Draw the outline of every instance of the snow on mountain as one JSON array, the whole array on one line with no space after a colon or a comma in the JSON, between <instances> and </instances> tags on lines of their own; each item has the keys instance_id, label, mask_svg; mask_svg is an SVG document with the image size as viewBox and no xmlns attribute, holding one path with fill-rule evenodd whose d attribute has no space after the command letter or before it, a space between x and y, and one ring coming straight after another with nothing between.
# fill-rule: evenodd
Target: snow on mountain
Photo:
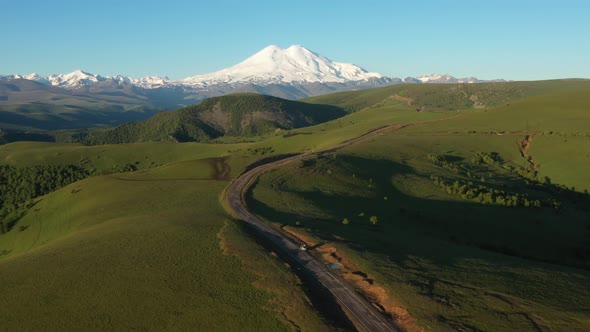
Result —
<instances>
[{"instance_id":1,"label":"snow on mountain","mask_svg":"<svg viewBox=\"0 0 590 332\"><path fill-rule=\"evenodd\" d=\"M32 74L23 75L23 77L21 78L25 79L38 82L44 84L49 84L49 83L48 79L39 75L35 73L30 73Z\"/></svg>"},{"instance_id":2,"label":"snow on mountain","mask_svg":"<svg viewBox=\"0 0 590 332\"><path fill-rule=\"evenodd\" d=\"M123 85L134 85L149 89L156 88L173 84L175 83L167 77L148 76L137 79L121 75L111 76L104 76L92 74L81 70L77 70L67 74L55 74L45 78L35 73L24 75L12 74L14 75L0 75L0 80L26 79L49 85L70 89L74 89L102 82L111 81Z\"/></svg>"},{"instance_id":3,"label":"snow on mountain","mask_svg":"<svg viewBox=\"0 0 590 332\"><path fill-rule=\"evenodd\" d=\"M24 79L34 81L44 84L49 84L49 82L46 78L39 75L35 73L30 73L32 74L20 75L16 74L6 75L0 75L0 80L5 80Z\"/></svg>"},{"instance_id":4,"label":"snow on mountain","mask_svg":"<svg viewBox=\"0 0 590 332\"><path fill-rule=\"evenodd\" d=\"M175 84L173 83L175 82L171 80L166 76L162 77L156 76L148 76L137 79L132 79L132 84L143 87L144 88L150 89L155 88L162 87Z\"/></svg>"},{"instance_id":5,"label":"snow on mountain","mask_svg":"<svg viewBox=\"0 0 590 332\"><path fill-rule=\"evenodd\" d=\"M422 83L476 83L485 82L474 77L458 78L452 76L447 74L442 75L440 74L431 74L429 75L423 75L416 78L418 80Z\"/></svg>"},{"instance_id":6,"label":"snow on mountain","mask_svg":"<svg viewBox=\"0 0 590 332\"><path fill-rule=\"evenodd\" d=\"M210 90L229 91L227 86L237 89L251 85L263 87L273 84L288 85L295 83L302 85L312 84L335 85L341 84L340 89L350 89L365 88L404 83L473 83L502 81L503 80L485 81L479 80L475 77L457 78L447 74L443 75L438 74L424 75L416 78L408 77L404 79L385 77L378 73L369 72L358 66L348 63L335 62L298 45L294 45L284 49L274 44L263 49L240 63L228 68L212 73L194 76L181 80L172 80L167 77L150 76L135 78L120 75L112 76L101 76L79 70L66 74L55 74L46 78L36 74L20 75L0 75L0 80L25 79L68 89L76 89L87 86L93 86L103 82L107 85L113 83L121 85L132 85L147 89L153 89L169 87L182 87L186 90Z\"/></svg>"},{"instance_id":7,"label":"snow on mountain","mask_svg":"<svg viewBox=\"0 0 590 332\"><path fill-rule=\"evenodd\" d=\"M56 86L67 88L74 88L100 82L107 79L101 76L88 73L80 70L75 71L67 74L56 74L52 75L47 78L51 85Z\"/></svg>"},{"instance_id":8,"label":"snow on mountain","mask_svg":"<svg viewBox=\"0 0 590 332\"><path fill-rule=\"evenodd\" d=\"M216 84L245 83L265 84L280 83L303 82L307 83L318 82L322 83L329 82L343 82L367 80L373 78L384 78L379 73L371 73L353 64L334 62L303 47L296 45L283 49L275 45L270 45L237 65L209 74L195 76L182 80L182 83L194 86L202 86Z\"/></svg>"},{"instance_id":9,"label":"snow on mountain","mask_svg":"<svg viewBox=\"0 0 590 332\"><path fill-rule=\"evenodd\" d=\"M132 78L125 76L121 75L117 75L112 77L107 76L107 79L111 79L115 82L119 84L134 84L134 83L136 80Z\"/></svg>"},{"instance_id":10,"label":"snow on mountain","mask_svg":"<svg viewBox=\"0 0 590 332\"><path fill-rule=\"evenodd\" d=\"M19 79L23 77L20 75L16 75L12 74L10 75L0 75L0 80L8 80Z\"/></svg>"},{"instance_id":11,"label":"snow on mountain","mask_svg":"<svg viewBox=\"0 0 590 332\"><path fill-rule=\"evenodd\" d=\"M402 84L403 83L413 84L422 83L421 81L416 78L408 76L402 80Z\"/></svg>"}]
</instances>

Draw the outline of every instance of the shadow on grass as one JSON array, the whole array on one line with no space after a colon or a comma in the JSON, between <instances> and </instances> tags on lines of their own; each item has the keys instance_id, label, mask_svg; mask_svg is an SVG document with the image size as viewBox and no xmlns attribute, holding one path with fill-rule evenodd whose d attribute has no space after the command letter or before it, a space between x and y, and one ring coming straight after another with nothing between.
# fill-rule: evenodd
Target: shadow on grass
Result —
<instances>
[{"instance_id":1,"label":"shadow on grass","mask_svg":"<svg viewBox=\"0 0 590 332\"><path fill-rule=\"evenodd\" d=\"M322 318L326 320L334 327L345 330L354 330L354 326L342 309L332 294L320 283L303 269L299 268L300 266L298 262L294 260L292 256L285 254L282 250L277 250L274 244L269 240L261 235L257 230L247 223L236 221L234 220L237 226L241 228L244 232L253 238L257 243L268 251L276 253L283 261L288 262L291 271L297 275L302 282L301 288L310 300L314 308L321 314Z\"/></svg>"},{"instance_id":2,"label":"shadow on grass","mask_svg":"<svg viewBox=\"0 0 590 332\"><path fill-rule=\"evenodd\" d=\"M387 160L380 160L344 155L306 163L304 167L337 169L340 174L355 174L357 179L349 183L350 189L347 193L317 190L315 185L321 182L324 189L332 183L342 185L342 177L302 176L300 185L308 185L312 190L289 190L283 186L279 187L300 197L331 217L324 221L296 213L305 209L279 206L274 202L263 202L256 199L253 193L258 183L246 195L248 204L254 212L270 220L295 227L297 222L324 240L339 242L344 241L359 249L387 255L398 260L417 254L442 264L452 264L457 257L438 252L430 242L445 243L451 246L465 247L540 262L545 262L590 270L590 244L587 240L590 230L587 224L587 214L577 209L575 204L570 204L557 214L552 208L520 208L481 204L464 200L442 200L426 199L405 194L390 184L393 175L409 175L429 180L427 174L420 174L409 166ZM528 186L524 179L498 177L500 181L509 179L511 187L519 188ZM568 189L561 188L557 192L560 197L580 197L579 192L563 193ZM357 195L363 185L372 186L372 195ZM368 220L372 216L377 216L379 221L375 226ZM554 191L547 189L545 195L557 195ZM349 219L350 224L342 225L343 218ZM466 253L473 249L459 251Z\"/></svg>"},{"instance_id":3,"label":"shadow on grass","mask_svg":"<svg viewBox=\"0 0 590 332\"><path fill-rule=\"evenodd\" d=\"M430 318L451 329L478 331L487 329L487 322L505 322L518 316L523 324L532 324L536 330L548 330L550 315L541 312L547 308L559 308L559 314L575 327L585 324L570 314L589 304L587 286L590 279L590 243L586 240L590 235L587 214L570 204L558 213L551 208L517 208L483 204L462 200L440 200L445 194L428 196L438 188L422 189L426 194L410 195L392 186L392 176L422 179L415 183L427 184L431 176L425 171L419 172L407 165L390 161L341 155L320 157L315 161L307 161L299 168L291 167L283 173L261 178L247 194L246 199L251 210L269 220L296 228L301 227L324 242L341 243L354 250L346 252L360 268L359 275L395 289L394 294L431 314ZM304 211L323 211L330 219L318 220ZM513 188L526 187L525 181L511 178ZM289 196L274 194L273 190L287 191ZM369 221L372 215L379 217L375 226ZM291 194L301 198L289 200ZM368 195L367 186L373 187ZM281 181L278 186L273 179Z\"/></svg>"},{"instance_id":4,"label":"shadow on grass","mask_svg":"<svg viewBox=\"0 0 590 332\"><path fill-rule=\"evenodd\" d=\"M6 232L10 232L17 224L32 208L38 204L42 200L38 200L27 205L28 206L23 206L12 212L12 214L6 217L6 220L0 220L0 222L4 222L6 226ZM21 225L18 229L19 231L23 231L27 229L30 225Z\"/></svg>"}]
</instances>

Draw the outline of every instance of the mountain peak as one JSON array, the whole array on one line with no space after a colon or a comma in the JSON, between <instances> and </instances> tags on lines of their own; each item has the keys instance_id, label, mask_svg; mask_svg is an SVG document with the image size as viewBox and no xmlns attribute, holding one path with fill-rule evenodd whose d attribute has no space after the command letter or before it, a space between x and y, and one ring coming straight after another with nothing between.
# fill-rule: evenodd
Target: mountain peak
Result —
<instances>
[{"instance_id":1,"label":"mountain peak","mask_svg":"<svg viewBox=\"0 0 590 332\"><path fill-rule=\"evenodd\" d=\"M70 73L64 75L64 77L71 77L82 78L97 77L100 75L95 75L84 71L79 69L76 70Z\"/></svg>"},{"instance_id":2,"label":"mountain peak","mask_svg":"<svg viewBox=\"0 0 590 332\"><path fill-rule=\"evenodd\" d=\"M379 74L369 72L353 64L334 62L299 45L293 45L285 49L275 45L270 45L238 64L229 68L214 73L186 78L184 82L193 85L248 83L263 84L300 82L313 83L360 81L384 77Z\"/></svg>"},{"instance_id":3,"label":"mountain peak","mask_svg":"<svg viewBox=\"0 0 590 332\"><path fill-rule=\"evenodd\" d=\"M431 74L429 75L424 75L417 77L417 81L418 80L423 83L476 83L483 82L474 77L457 78L448 74Z\"/></svg>"},{"instance_id":4,"label":"mountain peak","mask_svg":"<svg viewBox=\"0 0 590 332\"><path fill-rule=\"evenodd\" d=\"M47 78L51 85L71 88L75 88L103 81L106 79L101 76L92 74L79 69L67 74L56 74L52 75Z\"/></svg>"},{"instance_id":5,"label":"mountain peak","mask_svg":"<svg viewBox=\"0 0 590 332\"><path fill-rule=\"evenodd\" d=\"M99 85L109 87L114 84L138 86L147 89L153 89L169 87L208 91L218 91L225 93L229 91L239 91L279 85L287 86L290 90L299 85L312 85L312 89L318 89L317 84L323 84L326 92L330 91L335 83L357 87L371 87L402 83L468 83L495 82L503 80L482 81L474 77L457 78L447 74L437 74L423 75L416 78L410 77L403 80L397 78L385 77L378 73L370 72L354 64L333 61L300 45L292 45L286 48L272 44L262 49L236 65L216 72L186 78L182 80L172 80L167 77L151 76L135 78L120 75L112 76L100 76L78 69L68 74L55 74L48 77L42 77L36 74L20 75L14 74L5 76L0 74L0 80L25 79L68 89L78 89L86 86ZM309 91L302 94L308 95Z\"/></svg>"},{"instance_id":6,"label":"mountain peak","mask_svg":"<svg viewBox=\"0 0 590 332\"><path fill-rule=\"evenodd\" d=\"M273 61L275 62L284 60L284 58L291 58L304 55L312 55L317 57L321 57L300 45L293 45L287 48L282 48L276 45L269 45L260 51L251 56L243 62L250 61Z\"/></svg>"},{"instance_id":7,"label":"mountain peak","mask_svg":"<svg viewBox=\"0 0 590 332\"><path fill-rule=\"evenodd\" d=\"M296 52L305 53L309 53L319 56L319 55L304 47L300 45L292 45L286 49L285 50L286 52L290 52L292 53Z\"/></svg>"},{"instance_id":8,"label":"mountain peak","mask_svg":"<svg viewBox=\"0 0 590 332\"><path fill-rule=\"evenodd\" d=\"M274 44L272 44L264 48L260 51L258 52L272 52L284 50L279 46Z\"/></svg>"},{"instance_id":9,"label":"mountain peak","mask_svg":"<svg viewBox=\"0 0 590 332\"><path fill-rule=\"evenodd\" d=\"M267 46L258 52L258 53L265 52L265 53L272 52L284 52L288 50L304 50L310 52L309 50L302 46L297 44L292 45L286 48L283 48L275 44L270 44L272 45Z\"/></svg>"}]
</instances>

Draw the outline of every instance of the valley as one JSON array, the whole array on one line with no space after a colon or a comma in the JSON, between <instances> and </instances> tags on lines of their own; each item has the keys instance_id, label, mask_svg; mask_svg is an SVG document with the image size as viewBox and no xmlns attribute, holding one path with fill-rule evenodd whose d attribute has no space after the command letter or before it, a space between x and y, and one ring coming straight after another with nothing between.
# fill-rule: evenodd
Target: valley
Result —
<instances>
[{"instance_id":1,"label":"valley","mask_svg":"<svg viewBox=\"0 0 590 332\"><path fill-rule=\"evenodd\" d=\"M400 1L341 2L319 1L6 1L2 2L0 80L0 331L400 332L590 332L590 43L584 43L590 33L590 2L577 0L553 1Z\"/></svg>"},{"instance_id":2,"label":"valley","mask_svg":"<svg viewBox=\"0 0 590 332\"><path fill-rule=\"evenodd\" d=\"M40 165L81 169L85 178L27 197L4 206L2 221L12 225L0 238L0 302L10 309L2 326L8 328L99 328L182 329L197 325L204 329L239 326L260 330L348 330L354 326L344 311L332 312L333 302L314 298L314 290L292 263L287 264L257 234L223 210L226 188L249 169L291 155L300 155L261 173L243 199L249 210L264 222L309 245L309 254L322 264L341 266L335 273L397 329L412 331L431 330L583 330L590 322L584 308L588 307L588 206L590 182L587 171L590 134L586 126L589 84L587 80L559 80L553 81L439 85L407 84L314 97L297 102L252 94L234 94L211 99L184 109L158 114L149 120L67 137L95 137L81 143L19 141L0 145L0 163L25 173ZM246 119L253 112L261 119L273 119L263 125ZM58 308L68 308L69 317L58 319ZM43 181L31 176L31 187ZM521 149L526 139L526 155Z\"/></svg>"},{"instance_id":3,"label":"valley","mask_svg":"<svg viewBox=\"0 0 590 332\"><path fill-rule=\"evenodd\" d=\"M63 130L111 127L134 121L146 120L158 112L171 110L192 105L209 98L222 96L233 93L252 93L268 95L284 99L293 100L343 91L361 90L405 83L442 83L478 83L489 82L472 77L458 78L448 75L424 75L417 78L408 77L402 80L396 77L387 77L378 73L370 72L354 64L333 61L296 44L284 49L275 45L270 45L234 66L212 73L193 76L178 80L173 80L167 77L150 76L135 78L121 75L103 76L78 70L65 74L55 74L45 77L34 73L25 75L16 74L0 75L0 129L18 134L29 133L29 137L46 130ZM491 82L501 82L505 80L492 80Z\"/></svg>"}]
</instances>

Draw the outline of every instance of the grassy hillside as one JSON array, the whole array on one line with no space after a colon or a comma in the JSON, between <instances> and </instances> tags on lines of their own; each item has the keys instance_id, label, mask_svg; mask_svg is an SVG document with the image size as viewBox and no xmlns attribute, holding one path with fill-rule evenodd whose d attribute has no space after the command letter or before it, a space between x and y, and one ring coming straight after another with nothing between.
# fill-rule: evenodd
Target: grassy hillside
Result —
<instances>
[{"instance_id":1,"label":"grassy hillside","mask_svg":"<svg viewBox=\"0 0 590 332\"><path fill-rule=\"evenodd\" d=\"M9 233L0 236L0 304L11 309L0 324L5 329L128 329L230 329L284 330L295 324L305 331L344 327L321 318L301 290L298 279L274 257L252 242L249 234L226 216L217 202L223 188L250 164L266 157L326 148L385 125L398 124L398 129L337 152L282 167L263 176L248 197L256 212L307 240L322 243L316 250L330 252L355 268L346 272L362 288L375 286L377 298L389 297L387 306L408 322L426 330L561 331L586 330L590 323L586 310L590 307L588 197L590 136L588 132L590 84L579 80L470 85L405 85L317 97L304 104L256 95L233 95L215 99L117 131L109 137L115 142L157 140L166 142L95 145L20 142L0 146L0 164L17 168L70 165L87 170L90 177L35 199ZM137 172L96 177L121 165L132 165ZM211 143L175 143L184 140L209 139L224 134ZM325 108L312 103L336 105Z\"/></svg>"},{"instance_id":2,"label":"grassy hillside","mask_svg":"<svg viewBox=\"0 0 590 332\"><path fill-rule=\"evenodd\" d=\"M276 258L265 253L261 247L243 239L248 235L228 218L218 204L218 196L228 182L219 178L212 159L178 163L149 171L90 178L63 188L38 200L35 205L18 223L27 228L0 236L0 284L1 290L0 303L3 309L2 329L147 329L151 330L174 329L232 330L239 326L244 329L274 331L287 329L294 323L308 330L326 330L328 323L321 321L298 286L299 282ZM232 243L220 248L220 238ZM264 287L258 284L264 279Z\"/></svg>"},{"instance_id":3,"label":"grassy hillside","mask_svg":"<svg viewBox=\"0 0 590 332\"><path fill-rule=\"evenodd\" d=\"M577 82L542 82L539 87L532 83L528 90L537 92L528 97L484 109L458 112L454 118L407 127L331 154L282 167L263 176L252 192L249 200L257 213L323 245L318 248L336 248L337 254L350 258L358 269L350 274L384 286L393 300L416 318L418 326L438 330L585 330L590 324L585 308L590 307L590 294L586 286L590 280L589 214L590 196L584 192L590 188L590 179L585 170L590 164L586 151L590 151L590 136L584 124L590 122L590 88L581 89ZM400 113L400 109L377 100L387 93L382 90L364 93L384 93L367 103L375 103L356 114ZM324 98L357 98L343 94ZM545 84L557 87L547 92ZM571 83L571 91L560 85Z\"/></svg>"},{"instance_id":4,"label":"grassy hillside","mask_svg":"<svg viewBox=\"0 0 590 332\"><path fill-rule=\"evenodd\" d=\"M210 98L196 105L173 111L158 114L148 120L126 124L113 129L91 131L81 140L89 144L103 144L126 143L146 141L165 141L180 142L205 141L224 136L251 136L270 133L277 129L287 129L303 127L327 121L345 115L344 111L337 107L321 105L314 105L255 94L234 94L221 97Z\"/></svg>"},{"instance_id":5,"label":"grassy hillside","mask_svg":"<svg viewBox=\"0 0 590 332\"><path fill-rule=\"evenodd\" d=\"M439 135L465 135L467 140L477 137L486 137L490 139L500 136L508 137L506 145L516 149L525 135L530 135L531 139L528 154L537 166L540 177L548 176L557 183L577 188L580 193L586 189L590 190L590 176L584 171L590 161L588 152L590 147L590 130L586 124L590 116L590 96L587 89L576 89L571 91L553 92L528 98L486 111L479 111L457 118L452 121L435 123L422 127L416 127L404 129L407 133L431 136L433 132Z\"/></svg>"},{"instance_id":6,"label":"grassy hillside","mask_svg":"<svg viewBox=\"0 0 590 332\"><path fill-rule=\"evenodd\" d=\"M387 104L414 110L418 109L422 111L461 110L473 108L478 109L486 109L504 105L513 101L532 96L563 91L586 90L590 88L590 80L554 80L550 81L524 82L503 82L479 84L404 84L375 89L332 94L304 99L301 101L339 106L351 110L359 110L367 107Z\"/></svg>"}]
</instances>

